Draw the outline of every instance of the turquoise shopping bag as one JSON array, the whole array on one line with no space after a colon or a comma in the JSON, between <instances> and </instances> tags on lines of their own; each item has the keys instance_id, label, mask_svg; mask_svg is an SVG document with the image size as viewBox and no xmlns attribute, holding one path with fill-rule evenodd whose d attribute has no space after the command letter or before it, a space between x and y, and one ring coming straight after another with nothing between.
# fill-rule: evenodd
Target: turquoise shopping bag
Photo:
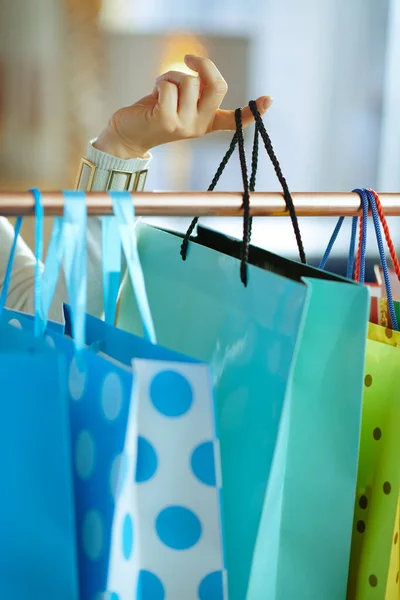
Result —
<instances>
[{"instance_id":1,"label":"turquoise shopping bag","mask_svg":"<svg viewBox=\"0 0 400 600\"><path fill-rule=\"evenodd\" d=\"M243 600L247 594L250 574L252 569L251 595L260 552L268 563L269 585L257 599L286 599L291 596L276 594L273 583L282 564L289 580L288 561L281 562L282 549L287 543L288 524L294 521L285 508L296 500L299 524L303 522L311 552L303 555L311 566L316 561L322 571L315 571L314 578L324 582L325 598L337 598L338 589L345 594L357 466L363 366L366 332L368 293L365 289L309 267L251 248L248 267L248 281L246 289L241 283L238 274L239 243L201 228L185 263L180 258L181 235L139 223L138 227L140 256L158 341L178 351L211 363L214 372L224 491L223 505L226 530L225 540L228 572L229 598ZM121 293L117 323L119 327L140 334L141 326L130 284L126 279ZM313 540L333 539L334 557L315 548ZM263 508L271 496L274 502L266 528ZM307 586L303 580L295 598L309 599ZM307 484L315 491L324 484L312 503ZM314 431L312 438L303 437L302 431ZM337 446L337 457L332 459L329 451ZM290 546L296 556L304 550ZM284 406L288 430L281 415ZM327 529L316 529L323 522Z\"/></svg>"},{"instance_id":2,"label":"turquoise shopping bag","mask_svg":"<svg viewBox=\"0 0 400 600\"><path fill-rule=\"evenodd\" d=\"M2 416L0 426L0 470L3 484L0 499L0 550L1 558L0 581L0 598L18 600L78 600L78 575L77 571L73 489L67 396L67 365L64 357L44 346L37 348L32 333L19 331L20 324L12 321L4 308L8 284L5 280L0 301L0 370L2 401ZM41 214L38 210L38 231L42 225Z\"/></svg>"}]
</instances>

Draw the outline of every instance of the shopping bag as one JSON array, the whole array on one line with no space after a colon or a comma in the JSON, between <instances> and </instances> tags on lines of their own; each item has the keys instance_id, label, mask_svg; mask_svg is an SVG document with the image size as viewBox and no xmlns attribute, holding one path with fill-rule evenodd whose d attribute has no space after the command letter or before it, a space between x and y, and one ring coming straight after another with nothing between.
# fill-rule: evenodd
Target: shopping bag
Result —
<instances>
[{"instance_id":1,"label":"shopping bag","mask_svg":"<svg viewBox=\"0 0 400 600\"><path fill-rule=\"evenodd\" d=\"M2 562L0 577L0 597L18 600L69 600L78 598L73 496L66 391L67 381L64 357L44 350L33 353L28 341L27 349L15 348L15 338L24 333L7 326L0 326L0 368L2 385L1 454L1 469L3 481L3 491L0 502L0 526L1 530L0 547Z\"/></svg>"},{"instance_id":2,"label":"shopping bag","mask_svg":"<svg viewBox=\"0 0 400 600\"><path fill-rule=\"evenodd\" d=\"M47 330L45 341L63 352L70 366L71 431L75 469L74 477L81 595L86 598L103 593L105 598L116 593L121 600L136 596L146 600L164 593L176 598L196 599L199 594L224 598L224 585L219 499L221 491L211 389L207 365L190 363L186 359L157 347L148 341L141 340L124 365L86 347L83 331L87 315L80 313L85 300L84 222L76 202L85 196L67 196L67 208L74 204L72 231L63 238L69 240L65 277L71 303L66 337ZM133 211L130 196L122 194L114 198L127 259L140 303L145 303L133 237L128 233L126 209ZM140 312L145 319L150 316L145 305ZM152 326L150 321L144 329L151 336ZM29 327L31 322L21 320L21 326ZM47 297L41 305L49 306L51 302ZM131 359L135 372L133 381ZM68 335L74 338L77 349ZM44 278L49 283L49 272Z\"/></svg>"},{"instance_id":3,"label":"shopping bag","mask_svg":"<svg viewBox=\"0 0 400 600\"><path fill-rule=\"evenodd\" d=\"M325 419L329 413L320 415L322 427L321 436L328 446L337 443L339 464L342 468L342 480L338 480L336 470L332 471L334 485L325 488L318 513L312 503L307 504L308 494L303 482L309 478L310 468L319 468L324 482L333 461L321 462L327 456L319 447L313 448L305 438L298 471L293 470L295 498L304 491L303 513L297 522L309 519L309 537L327 536L326 530L312 527L317 517L325 521L332 538L337 540L342 553L338 556L333 570L331 558L326 556L325 567L332 574L332 581L325 577L326 585L345 594L356 476L363 363L366 331L368 292L358 286L334 281L334 277L263 252L263 265L279 272L275 273L248 265L248 288L243 287L238 277L237 259L202 245L204 238L199 232L200 243L191 243L189 260L184 264L179 255L181 236L140 224L139 248L152 312L159 342L181 352L211 363L214 370L224 492L223 503L226 528L226 547L230 597L243 599L246 594L251 565L285 397L290 391L311 409L324 397L323 406L336 405L338 396L343 400L342 421L333 420L335 428ZM118 326L140 334L141 329L131 289L126 281L120 298ZM292 376L295 355L304 350L304 382L313 382L314 397ZM336 381L332 376L332 387L324 388L324 374L332 354L335 358ZM335 300L329 304L335 317L328 320L320 310L321 295ZM302 344L305 326L322 335L307 347ZM263 554L272 568L272 554L278 555L278 545L271 549ZM333 526L331 516L333 510L341 512ZM356 357L353 371L347 369L351 357ZM315 275L328 278L331 282L316 282ZM300 430L304 425L304 417L295 424ZM309 275L306 284L301 281L303 273ZM313 364L323 364L317 373ZM277 274L286 270L287 277ZM343 375L346 385L339 384ZM249 261L253 260L251 247Z\"/></svg>"},{"instance_id":4,"label":"shopping bag","mask_svg":"<svg viewBox=\"0 0 400 600\"><path fill-rule=\"evenodd\" d=\"M243 260L243 244L199 227L194 243L190 244L188 260L184 263L180 257L182 238L179 234L139 224L139 248L152 312L159 342L213 364L224 490L223 505L226 528L226 549L230 598L241 600L246 597L251 569L252 579L249 593L251 598L330 598L345 597L357 466L368 296L368 291L332 276L248 246L247 287L242 286L238 276L238 262ZM117 324L123 328L140 334L140 325L133 295L126 280L121 293ZM334 556L321 553L320 548L326 539L333 540ZM310 480L317 497L311 499L304 481ZM301 433L311 430L314 447ZM309 407L312 420L306 426L307 413L303 405ZM342 401L340 420L336 409L339 397ZM299 551L298 540L307 547L307 552ZM331 456L332 448L337 448L334 462ZM333 316L323 311L328 304ZM355 368L349 371L350 356ZM294 596L292 582L298 582ZM324 386L325 378L332 385ZM338 519L332 522L333 511ZM310 585L316 596L310 595Z\"/></svg>"},{"instance_id":5,"label":"shopping bag","mask_svg":"<svg viewBox=\"0 0 400 600\"><path fill-rule=\"evenodd\" d=\"M364 386L364 394L359 466L354 519L352 548L349 575L348 600L366 600L371 599L394 600L399 597L398 568L399 550L398 542L399 530L398 506L400 483L400 467L397 460L400 450L400 395L398 387L398 372L400 364L399 333L376 325L370 325L368 337Z\"/></svg>"},{"instance_id":6,"label":"shopping bag","mask_svg":"<svg viewBox=\"0 0 400 600\"><path fill-rule=\"evenodd\" d=\"M400 334L396 331L370 323L369 327L366 357L361 435L357 486L347 598L351 600L382 599L386 600L399 598L398 579L399 553L398 548L399 519L398 508L399 482L400 469L397 459L399 448L398 432L400 425L400 397L396 386L400 356L396 347L400 339ZM393 298L380 227L381 216L376 201L377 195L371 190L356 190L360 195L363 211L360 230L360 237L355 276L363 281L365 270L365 261L368 209L371 209L380 257L389 315L395 314ZM354 254L355 236L351 236L350 253ZM387 238L389 231L384 229Z\"/></svg>"},{"instance_id":7,"label":"shopping bag","mask_svg":"<svg viewBox=\"0 0 400 600\"><path fill-rule=\"evenodd\" d=\"M27 314L18 316L19 328L7 326L16 352L48 351L56 356L62 355L66 363L67 406L69 410L69 440L73 469L72 474L74 497L74 526L73 535L76 545L75 564L78 568L79 580L79 598L94 598L107 590L111 542L116 506L113 483L118 482L119 468L117 457L125 452L130 456L129 447L131 440L125 433L134 419L130 401L132 390L132 375L130 369L115 365L95 354L86 351L84 341L84 329L86 298L86 216L85 193L65 193L64 219L55 223L54 234L59 243L53 245L46 259L45 270L42 278L37 266L35 277L35 317L34 322ZM62 259L63 257L67 287L74 313L73 326L75 341L46 328L48 312ZM135 590L135 575L132 557L130 563L131 570L124 583L131 586L132 596ZM9 315L4 310L4 319L9 321ZM46 446L47 453L51 455L51 448ZM39 266L40 251L36 258Z\"/></svg>"},{"instance_id":8,"label":"shopping bag","mask_svg":"<svg viewBox=\"0 0 400 600\"><path fill-rule=\"evenodd\" d=\"M2 310L0 317L0 376L2 384L2 412L0 439L1 472L3 483L0 499L0 549L1 559L0 582L0 597L16 600L78 600L78 577L76 565L76 547L68 407L66 362L63 356L50 351L46 346L35 349L32 335L9 326ZM5 289L1 304L3 310L7 293Z\"/></svg>"},{"instance_id":9,"label":"shopping bag","mask_svg":"<svg viewBox=\"0 0 400 600\"><path fill-rule=\"evenodd\" d=\"M212 390L208 366L116 329L108 324L87 315L86 342L92 351L133 366L134 378L132 402L136 409L135 426L131 433L138 444L136 477L121 495L121 505L133 507L133 522L137 524L135 561L138 578L138 598L145 600L164 593L176 598L195 599L199 597L225 597L224 569L222 551L220 503L221 482L217 439L215 431ZM134 214L130 194L111 193L116 219L129 273L134 286L146 337L155 340L134 234ZM125 588L119 544L116 551L111 550L109 588L118 593L122 599L131 597L129 588ZM66 321L66 333L70 331L71 307L65 307ZM110 300L108 304L111 315L115 310ZM121 336L129 337L121 345ZM113 347L119 350L117 354L112 351Z\"/></svg>"}]
</instances>

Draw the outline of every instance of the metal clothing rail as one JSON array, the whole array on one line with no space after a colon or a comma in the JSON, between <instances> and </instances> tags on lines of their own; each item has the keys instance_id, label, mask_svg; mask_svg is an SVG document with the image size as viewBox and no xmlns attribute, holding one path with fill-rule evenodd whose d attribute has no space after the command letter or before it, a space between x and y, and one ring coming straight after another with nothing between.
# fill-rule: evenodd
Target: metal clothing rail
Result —
<instances>
[{"instance_id":1,"label":"metal clothing rail","mask_svg":"<svg viewBox=\"0 0 400 600\"><path fill-rule=\"evenodd\" d=\"M242 212L242 193L208 192L136 192L131 194L137 216L201 216L240 216ZM292 195L298 217L325 216L352 216L361 214L360 199L357 193L302 193L292 193ZM252 216L288 216L282 194L275 192L257 192L251 194L250 204ZM17 216L34 215L34 200L31 192L14 192L0 191L0 214L4 216ZM87 192L88 215L112 215L112 198L105 192ZM63 216L64 198L62 192L57 192L42 192L42 200L45 216ZM380 197L384 211L387 216L400 216L400 193L382 193Z\"/></svg>"}]
</instances>

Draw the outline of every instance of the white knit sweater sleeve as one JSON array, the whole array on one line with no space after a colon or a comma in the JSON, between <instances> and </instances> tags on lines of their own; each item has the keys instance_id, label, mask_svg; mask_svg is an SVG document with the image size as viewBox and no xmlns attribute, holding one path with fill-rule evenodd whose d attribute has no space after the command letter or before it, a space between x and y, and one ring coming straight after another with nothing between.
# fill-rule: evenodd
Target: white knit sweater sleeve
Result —
<instances>
[{"instance_id":1,"label":"white knit sweater sleeve","mask_svg":"<svg viewBox=\"0 0 400 600\"><path fill-rule=\"evenodd\" d=\"M9 308L33 314L33 296L35 257L22 238L19 238L14 261L11 280L6 305ZM102 259L101 240L101 218L91 216L88 220L87 237L87 263L88 287L87 312L96 316L101 316L103 312L103 298L101 264ZM87 159L97 165L96 191L100 191L106 187L108 172L111 169L129 172L135 172L146 169L151 159L134 159L126 160L117 158L100 151L93 147L93 141L88 144ZM0 217L0 290L2 289L9 256L14 237L14 230L10 222L5 217ZM69 302L63 274L61 273L50 312L50 320L62 322L62 302ZM122 189L126 179L124 175L120 176L115 175L112 190ZM81 181L81 187L85 187L85 182Z\"/></svg>"}]
</instances>

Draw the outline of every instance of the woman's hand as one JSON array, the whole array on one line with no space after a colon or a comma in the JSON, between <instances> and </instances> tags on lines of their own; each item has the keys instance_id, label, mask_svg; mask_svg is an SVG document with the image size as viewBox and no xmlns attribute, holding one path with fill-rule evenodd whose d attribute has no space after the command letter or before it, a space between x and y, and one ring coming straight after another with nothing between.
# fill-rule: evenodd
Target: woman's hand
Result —
<instances>
[{"instance_id":1,"label":"woman's hand","mask_svg":"<svg viewBox=\"0 0 400 600\"><path fill-rule=\"evenodd\" d=\"M184 58L186 65L199 75L197 76L171 70L157 78L155 87L152 93L131 106L120 109L112 116L107 127L100 136L95 144L98 149L121 158L144 157L150 149L159 145L178 140L200 137L208 133L220 130L235 130L234 110L221 110L220 106L227 92L227 84L214 64L208 59L188 55ZM261 115L266 112L273 101L269 96L262 96L256 102ZM242 111L243 126L250 124L254 119L248 107Z\"/></svg>"}]
</instances>

